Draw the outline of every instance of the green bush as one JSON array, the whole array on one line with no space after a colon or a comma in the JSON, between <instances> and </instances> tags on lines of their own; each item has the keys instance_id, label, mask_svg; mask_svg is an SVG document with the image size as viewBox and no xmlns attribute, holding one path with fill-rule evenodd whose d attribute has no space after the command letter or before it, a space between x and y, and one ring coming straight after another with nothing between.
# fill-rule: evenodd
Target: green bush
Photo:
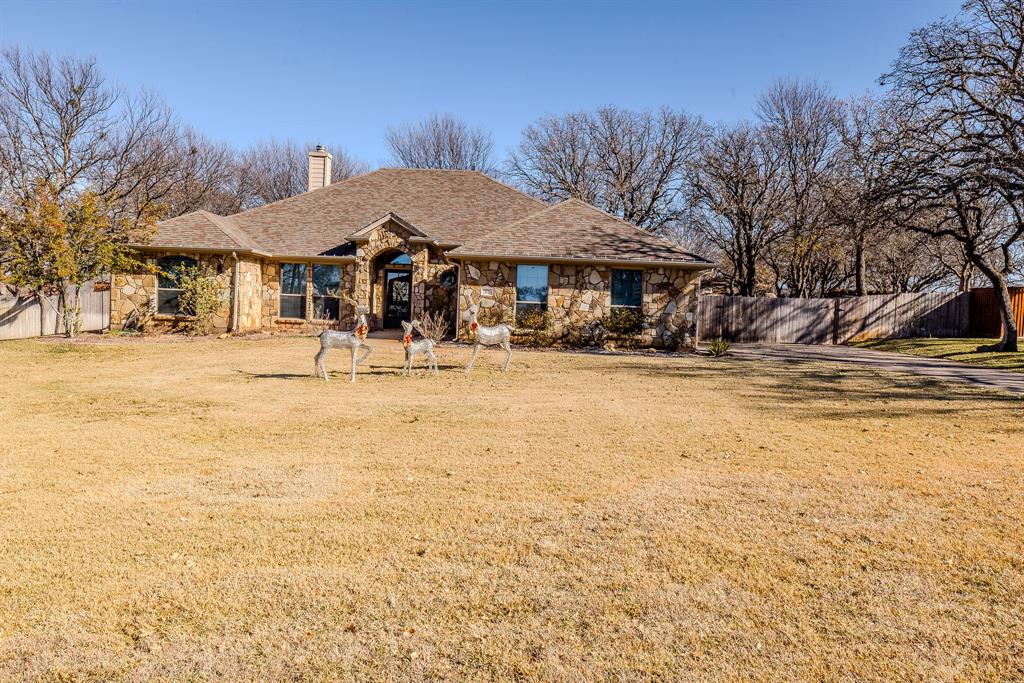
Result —
<instances>
[{"instance_id":1,"label":"green bush","mask_svg":"<svg viewBox=\"0 0 1024 683\"><path fill-rule=\"evenodd\" d=\"M727 341L720 338L714 340L709 343L708 348L709 353L713 356L718 357L726 355L729 351L731 344Z\"/></svg>"},{"instance_id":2,"label":"green bush","mask_svg":"<svg viewBox=\"0 0 1024 683\"><path fill-rule=\"evenodd\" d=\"M220 286L212 272L208 269L197 266L181 265L175 271L181 292L179 298L179 303L182 314L189 317L182 323L187 334L194 335L208 334L212 330L214 316L221 303L221 295Z\"/></svg>"},{"instance_id":3,"label":"green bush","mask_svg":"<svg viewBox=\"0 0 1024 683\"><path fill-rule=\"evenodd\" d=\"M629 308L613 308L610 315L605 318L603 322L605 329L610 333L617 335L636 335L642 332L644 320L642 313L639 309Z\"/></svg>"},{"instance_id":4,"label":"green bush","mask_svg":"<svg viewBox=\"0 0 1024 683\"><path fill-rule=\"evenodd\" d=\"M550 333L553 326L553 316L550 311L533 309L521 310L517 310L514 334L516 343L528 345L543 345L550 342Z\"/></svg>"}]
</instances>

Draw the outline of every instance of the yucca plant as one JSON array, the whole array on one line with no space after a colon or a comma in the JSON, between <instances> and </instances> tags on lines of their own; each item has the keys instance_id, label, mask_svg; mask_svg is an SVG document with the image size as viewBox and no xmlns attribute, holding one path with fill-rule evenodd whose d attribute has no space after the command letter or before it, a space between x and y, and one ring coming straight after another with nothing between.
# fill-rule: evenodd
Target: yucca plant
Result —
<instances>
[{"instance_id":1,"label":"yucca plant","mask_svg":"<svg viewBox=\"0 0 1024 683\"><path fill-rule=\"evenodd\" d=\"M729 351L731 344L723 339L719 338L712 341L708 344L708 350L711 355L715 357L720 357L726 355Z\"/></svg>"}]
</instances>

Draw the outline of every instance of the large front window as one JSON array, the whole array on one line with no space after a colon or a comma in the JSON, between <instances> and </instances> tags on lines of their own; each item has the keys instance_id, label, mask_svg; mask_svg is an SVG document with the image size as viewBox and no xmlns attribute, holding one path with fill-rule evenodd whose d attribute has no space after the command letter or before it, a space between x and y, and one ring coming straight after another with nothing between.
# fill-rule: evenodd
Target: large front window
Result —
<instances>
[{"instance_id":1,"label":"large front window","mask_svg":"<svg viewBox=\"0 0 1024 683\"><path fill-rule=\"evenodd\" d=\"M180 303L181 286L180 279L182 268L193 268L197 265L194 259L183 256L168 256L160 259L158 263L158 283L157 290L158 314L175 316L182 315Z\"/></svg>"},{"instance_id":2,"label":"large front window","mask_svg":"<svg viewBox=\"0 0 1024 683\"><path fill-rule=\"evenodd\" d=\"M538 328L543 326L544 316L547 307L548 289L548 265L518 265L516 277L516 324L521 327Z\"/></svg>"},{"instance_id":3,"label":"large front window","mask_svg":"<svg viewBox=\"0 0 1024 683\"><path fill-rule=\"evenodd\" d=\"M642 325L642 270L624 270L614 269L612 273L612 282L611 313L613 324L620 328L620 331L631 333L639 332Z\"/></svg>"},{"instance_id":4,"label":"large front window","mask_svg":"<svg viewBox=\"0 0 1024 683\"><path fill-rule=\"evenodd\" d=\"M313 264L313 298L314 318L321 319L339 320L340 289L340 269L339 265Z\"/></svg>"},{"instance_id":5,"label":"large front window","mask_svg":"<svg viewBox=\"0 0 1024 683\"><path fill-rule=\"evenodd\" d=\"M280 286L280 317L285 318L301 319L305 318L306 302L307 265L299 263L282 263L281 267Z\"/></svg>"}]
</instances>

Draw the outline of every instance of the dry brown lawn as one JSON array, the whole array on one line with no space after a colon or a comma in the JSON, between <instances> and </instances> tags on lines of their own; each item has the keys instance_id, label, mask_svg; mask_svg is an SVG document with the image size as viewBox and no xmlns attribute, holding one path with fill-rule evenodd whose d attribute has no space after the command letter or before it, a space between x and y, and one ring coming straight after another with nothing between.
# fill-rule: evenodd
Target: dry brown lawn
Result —
<instances>
[{"instance_id":1,"label":"dry brown lawn","mask_svg":"<svg viewBox=\"0 0 1024 683\"><path fill-rule=\"evenodd\" d=\"M125 341L104 344L33 341L0 344L0 680L266 680L583 679L1022 680L1024 666L1024 400L967 387L832 365L764 364L721 358L516 352L509 374L498 373L499 352L484 352L470 378L461 372L468 348L441 348L442 377L400 377L400 346L382 340L354 386L345 382L343 356L330 358L335 380L326 385L312 378L314 338L276 338L267 340Z\"/></svg>"}]
</instances>

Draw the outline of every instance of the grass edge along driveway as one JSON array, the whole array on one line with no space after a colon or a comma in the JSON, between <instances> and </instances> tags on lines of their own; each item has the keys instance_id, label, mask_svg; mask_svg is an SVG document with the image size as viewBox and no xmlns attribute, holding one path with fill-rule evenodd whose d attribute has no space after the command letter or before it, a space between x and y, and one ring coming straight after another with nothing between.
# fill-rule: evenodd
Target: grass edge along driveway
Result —
<instances>
[{"instance_id":1,"label":"grass edge along driveway","mask_svg":"<svg viewBox=\"0 0 1024 683\"><path fill-rule=\"evenodd\" d=\"M979 347L994 344L999 339L977 338L898 338L871 340L851 343L851 346L872 350L883 351L932 358L949 360L996 369L1024 373L1024 351L1013 353L978 351Z\"/></svg>"}]
</instances>

